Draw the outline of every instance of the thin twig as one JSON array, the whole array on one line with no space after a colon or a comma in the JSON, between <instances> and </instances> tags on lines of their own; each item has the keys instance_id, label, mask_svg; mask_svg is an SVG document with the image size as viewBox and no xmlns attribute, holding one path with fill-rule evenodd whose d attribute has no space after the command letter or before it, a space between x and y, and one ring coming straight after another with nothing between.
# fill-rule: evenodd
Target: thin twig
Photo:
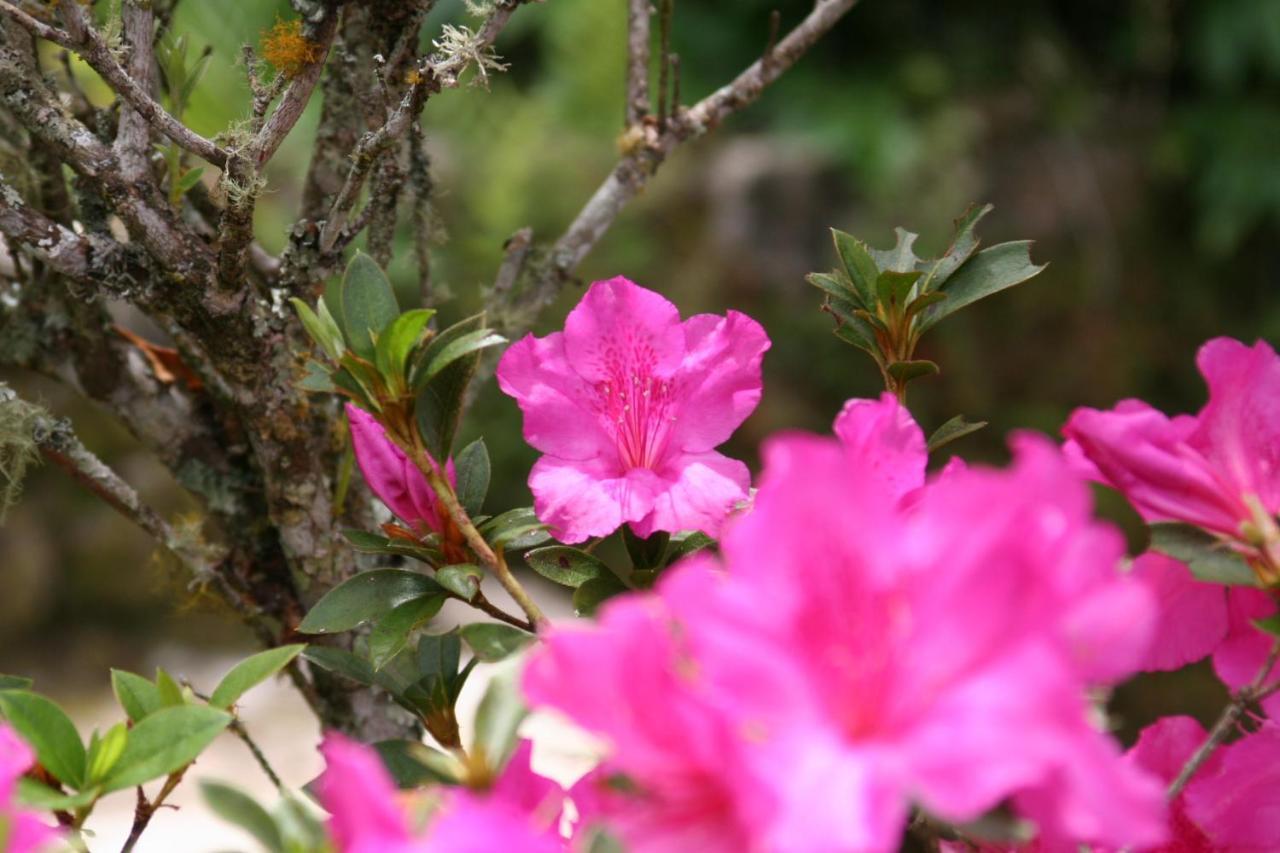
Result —
<instances>
[{"instance_id":1,"label":"thin twig","mask_svg":"<svg viewBox=\"0 0 1280 853\"><path fill-rule=\"evenodd\" d=\"M128 0L120 10L124 38L130 49L128 72L145 94L151 94L154 58L154 18L151 6L132 0ZM150 171L151 150L150 139L150 124L145 116L127 102L120 110L117 136L113 147L126 181L138 181L144 179Z\"/></svg>"},{"instance_id":2,"label":"thin twig","mask_svg":"<svg viewBox=\"0 0 1280 853\"><path fill-rule=\"evenodd\" d=\"M129 835L121 849L121 853L130 853L134 848L156 812L181 781L186 771L190 765L189 764L170 774L154 801L148 801L141 786L137 786L137 802L134 819Z\"/></svg>"},{"instance_id":3,"label":"thin twig","mask_svg":"<svg viewBox=\"0 0 1280 853\"><path fill-rule=\"evenodd\" d=\"M647 116L650 108L649 83L650 39L650 21L652 10L650 0L628 0L628 48L626 122L628 127L637 124Z\"/></svg>"},{"instance_id":4,"label":"thin twig","mask_svg":"<svg viewBox=\"0 0 1280 853\"><path fill-rule=\"evenodd\" d=\"M669 54L670 42L670 34L673 14L674 0L660 0L659 25L659 70L658 93L658 127L660 132L666 130L668 118L669 77L670 69Z\"/></svg>"},{"instance_id":5,"label":"thin twig","mask_svg":"<svg viewBox=\"0 0 1280 853\"><path fill-rule=\"evenodd\" d=\"M228 154L220 146L196 133L170 114L143 89L116 60L100 34L89 23L84 9L77 3L65 3L60 6L68 21L68 26L83 31L83 38L77 39L69 32L38 20L6 0L0 0L0 11L38 37L53 42L78 54L135 110L158 131L183 148L219 167L225 166Z\"/></svg>"}]
</instances>

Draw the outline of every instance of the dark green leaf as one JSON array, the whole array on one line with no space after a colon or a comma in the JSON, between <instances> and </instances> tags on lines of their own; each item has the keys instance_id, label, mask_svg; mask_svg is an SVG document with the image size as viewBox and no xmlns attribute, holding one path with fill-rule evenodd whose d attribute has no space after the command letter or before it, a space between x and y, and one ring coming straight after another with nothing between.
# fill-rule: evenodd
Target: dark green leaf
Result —
<instances>
[{"instance_id":1,"label":"dark green leaf","mask_svg":"<svg viewBox=\"0 0 1280 853\"><path fill-rule=\"evenodd\" d=\"M807 282L818 288L831 297L853 304L857 307L866 307L860 303L861 298L847 275L841 272L833 272L831 273L812 273L806 276Z\"/></svg>"},{"instance_id":2,"label":"dark green leaf","mask_svg":"<svg viewBox=\"0 0 1280 853\"><path fill-rule=\"evenodd\" d=\"M445 599L444 595L437 592L407 601L397 606L375 624L369 639L369 650L370 662L375 670L380 669L405 647L409 634L433 618L440 611Z\"/></svg>"},{"instance_id":3,"label":"dark green leaf","mask_svg":"<svg viewBox=\"0 0 1280 853\"><path fill-rule=\"evenodd\" d=\"M112 669L111 673L112 687L118 701L131 721L138 722L164 705L154 683L144 677L126 671Z\"/></svg>"},{"instance_id":4,"label":"dark green leaf","mask_svg":"<svg viewBox=\"0 0 1280 853\"><path fill-rule=\"evenodd\" d=\"M0 674L0 691L5 690L24 690L30 688L33 683L32 679L19 676Z\"/></svg>"},{"instance_id":5,"label":"dark green leaf","mask_svg":"<svg viewBox=\"0 0 1280 853\"><path fill-rule=\"evenodd\" d=\"M398 387L406 387L406 363L409 355L421 338L426 327L436 312L430 309L413 309L398 316L378 337L376 348L376 361L377 367L389 384L394 381Z\"/></svg>"},{"instance_id":6,"label":"dark green leaf","mask_svg":"<svg viewBox=\"0 0 1280 853\"><path fill-rule=\"evenodd\" d=\"M914 253L913 246L918 235L900 227L895 228L896 242L894 247L889 250L879 250L868 247L867 251L880 271L910 272L916 269L919 260Z\"/></svg>"},{"instance_id":7,"label":"dark green leaf","mask_svg":"<svg viewBox=\"0 0 1280 853\"><path fill-rule=\"evenodd\" d=\"M211 695L209 703L216 708L228 709L248 690L276 674L286 666L305 648L305 644L293 644L270 649L250 656L232 668L217 686Z\"/></svg>"},{"instance_id":8,"label":"dark green leaf","mask_svg":"<svg viewBox=\"0 0 1280 853\"><path fill-rule=\"evenodd\" d=\"M491 472L490 458L483 438L479 438L466 446L455 456L455 466L457 473L456 493L460 502L469 515L474 516L480 513L490 484Z\"/></svg>"},{"instance_id":9,"label":"dark green leaf","mask_svg":"<svg viewBox=\"0 0 1280 853\"><path fill-rule=\"evenodd\" d=\"M1230 585L1259 586L1257 577L1243 558L1214 536L1200 529L1186 524L1161 523L1150 525L1151 539L1150 548L1184 562L1196 577L1205 581Z\"/></svg>"},{"instance_id":10,"label":"dark green leaf","mask_svg":"<svg viewBox=\"0 0 1280 853\"><path fill-rule=\"evenodd\" d=\"M323 596L306 615L297 630L302 633L319 634L350 630L366 621L381 617L403 602L440 590L440 586L432 579L419 573L398 569L376 569L355 575Z\"/></svg>"},{"instance_id":11,"label":"dark green leaf","mask_svg":"<svg viewBox=\"0 0 1280 853\"><path fill-rule=\"evenodd\" d=\"M833 241L847 276L864 309L874 306L875 296L875 284L879 271L865 244L848 234L832 229Z\"/></svg>"},{"instance_id":12,"label":"dark green leaf","mask_svg":"<svg viewBox=\"0 0 1280 853\"><path fill-rule=\"evenodd\" d=\"M945 317L983 298L1023 282L1038 274L1045 266L1031 263L1030 255L1031 241L1017 241L996 245L975 254L952 274L944 289L947 299L928 309L921 317L921 330L929 328Z\"/></svg>"},{"instance_id":13,"label":"dark green leaf","mask_svg":"<svg viewBox=\"0 0 1280 853\"><path fill-rule=\"evenodd\" d=\"M420 378L446 348L466 335L478 330L483 324L483 315L477 315L459 322L439 333L421 351L421 355L417 358L411 383L418 392L415 403L415 411L419 429L428 450L435 459L444 459L451 455L452 444L458 428L465 393L478 365L480 353L477 349L453 359L428 382Z\"/></svg>"},{"instance_id":14,"label":"dark green leaf","mask_svg":"<svg viewBox=\"0 0 1280 853\"><path fill-rule=\"evenodd\" d=\"M931 453L956 440L979 430L987 425L987 421L967 422L962 415L958 415L943 423L929 438L927 444L927 450Z\"/></svg>"},{"instance_id":15,"label":"dark green leaf","mask_svg":"<svg viewBox=\"0 0 1280 853\"><path fill-rule=\"evenodd\" d=\"M316 393L336 393L338 389L333 383L330 372L327 368L315 361L308 361L305 367L306 375L296 384L300 389Z\"/></svg>"},{"instance_id":16,"label":"dark green leaf","mask_svg":"<svg viewBox=\"0 0 1280 853\"><path fill-rule=\"evenodd\" d=\"M663 531L658 531L645 538L640 537L632 531L630 525L624 525L622 529L626 549L634 567L638 569L651 569L661 566L670 538L670 534Z\"/></svg>"},{"instance_id":17,"label":"dark green leaf","mask_svg":"<svg viewBox=\"0 0 1280 853\"><path fill-rule=\"evenodd\" d=\"M346 368L342 368L329 373L329 379L333 386L347 393L357 405L370 411L375 411L376 407L367 388Z\"/></svg>"},{"instance_id":18,"label":"dark green leaf","mask_svg":"<svg viewBox=\"0 0 1280 853\"><path fill-rule=\"evenodd\" d=\"M423 543L414 543L400 539L394 539L363 531L349 529L342 531L344 536L356 550L365 553L405 556L431 563L439 562L441 558L440 551Z\"/></svg>"},{"instance_id":19,"label":"dark green leaf","mask_svg":"<svg viewBox=\"0 0 1280 853\"><path fill-rule=\"evenodd\" d=\"M417 742L404 740L386 740L372 744L399 790L409 790L440 782L454 785L458 780L457 761L451 756Z\"/></svg>"},{"instance_id":20,"label":"dark green leaf","mask_svg":"<svg viewBox=\"0 0 1280 853\"><path fill-rule=\"evenodd\" d=\"M524 648L536 639L534 635L509 625L494 623L473 623L461 627L460 633L477 658L488 663L501 661Z\"/></svg>"},{"instance_id":21,"label":"dark green leaf","mask_svg":"<svg viewBox=\"0 0 1280 853\"><path fill-rule=\"evenodd\" d=\"M77 789L84 787L86 762L86 752L73 723L58 705L46 697L27 691L0 691L0 712L22 739L32 747L40 764L62 783Z\"/></svg>"},{"instance_id":22,"label":"dark green leaf","mask_svg":"<svg viewBox=\"0 0 1280 853\"><path fill-rule=\"evenodd\" d=\"M569 587L576 588L585 582L609 572L608 568L601 560L582 550L567 546L549 546L531 550L524 554L524 558L530 567L540 575L556 583Z\"/></svg>"},{"instance_id":23,"label":"dark green leaf","mask_svg":"<svg viewBox=\"0 0 1280 853\"><path fill-rule=\"evenodd\" d=\"M423 368L415 377L415 389L424 387L451 365L465 357L478 354L481 350L506 343L505 338L487 329L478 329L461 335L449 341L437 350L433 351Z\"/></svg>"},{"instance_id":24,"label":"dark green leaf","mask_svg":"<svg viewBox=\"0 0 1280 853\"><path fill-rule=\"evenodd\" d=\"M879 360L880 348L875 338L873 328L863 320L856 317L838 324L834 331L835 335L842 340L863 350Z\"/></svg>"},{"instance_id":25,"label":"dark green leaf","mask_svg":"<svg viewBox=\"0 0 1280 853\"><path fill-rule=\"evenodd\" d=\"M933 291L921 295L912 300L906 309L904 316L911 318L922 312L930 306L941 302L947 298L947 294L939 291Z\"/></svg>"},{"instance_id":26,"label":"dark green leaf","mask_svg":"<svg viewBox=\"0 0 1280 853\"><path fill-rule=\"evenodd\" d=\"M360 684L369 685L373 683L375 674L369 663L346 650L333 647L309 645L300 656L315 666Z\"/></svg>"},{"instance_id":27,"label":"dark green leaf","mask_svg":"<svg viewBox=\"0 0 1280 853\"><path fill-rule=\"evenodd\" d=\"M422 677L439 676L447 683L451 683L458 674L461 655L461 640L457 631L451 631L441 635L425 635L420 638L417 650L417 674Z\"/></svg>"},{"instance_id":28,"label":"dark green leaf","mask_svg":"<svg viewBox=\"0 0 1280 853\"><path fill-rule=\"evenodd\" d=\"M127 744L123 754L104 783L104 790L110 791L133 787L170 774L184 767L196 758L232 721L231 715L215 708L197 705L184 705L164 708L146 717L130 730Z\"/></svg>"},{"instance_id":29,"label":"dark green leaf","mask_svg":"<svg viewBox=\"0 0 1280 853\"><path fill-rule=\"evenodd\" d=\"M937 364L928 360L897 361L892 363L887 368L890 375L900 383L905 383L917 378L938 373L940 372Z\"/></svg>"},{"instance_id":30,"label":"dark green leaf","mask_svg":"<svg viewBox=\"0 0 1280 853\"><path fill-rule=\"evenodd\" d=\"M1265 633L1269 634L1276 637L1280 637L1280 613L1266 618L1253 620L1254 626Z\"/></svg>"},{"instance_id":31,"label":"dark green leaf","mask_svg":"<svg viewBox=\"0 0 1280 853\"><path fill-rule=\"evenodd\" d=\"M706 534L696 531L678 534L672 537L666 561L668 565L674 564L679 560L716 545L716 541Z\"/></svg>"},{"instance_id":32,"label":"dark green leaf","mask_svg":"<svg viewBox=\"0 0 1280 853\"><path fill-rule=\"evenodd\" d=\"M519 550L533 547L550 539L550 534L546 532L545 525L539 522L532 508L524 507L505 512L481 524L478 529L485 539L495 547L502 547L507 550Z\"/></svg>"},{"instance_id":33,"label":"dark green leaf","mask_svg":"<svg viewBox=\"0 0 1280 853\"><path fill-rule=\"evenodd\" d=\"M436 581L445 589L453 593L468 602L473 600L480 587L483 576L483 570L477 566L469 564L455 564L438 569L435 575Z\"/></svg>"},{"instance_id":34,"label":"dark green leaf","mask_svg":"<svg viewBox=\"0 0 1280 853\"><path fill-rule=\"evenodd\" d=\"M346 269L342 287L342 304L349 347L367 361L373 362L375 358L374 336L381 334L399 315L400 309L391 285L382 270L372 258L358 250Z\"/></svg>"},{"instance_id":35,"label":"dark green leaf","mask_svg":"<svg viewBox=\"0 0 1280 853\"><path fill-rule=\"evenodd\" d=\"M265 848L272 853L282 853L286 848L279 827L269 813L251 797L236 788L209 780L201 780L200 789L205 801L213 812L228 822L241 828L247 832Z\"/></svg>"},{"instance_id":36,"label":"dark green leaf","mask_svg":"<svg viewBox=\"0 0 1280 853\"><path fill-rule=\"evenodd\" d=\"M611 574L601 576L585 582L575 590L573 597L573 606L576 614L585 617L593 616L601 604L613 596L627 591L625 585Z\"/></svg>"},{"instance_id":37,"label":"dark green leaf","mask_svg":"<svg viewBox=\"0 0 1280 853\"><path fill-rule=\"evenodd\" d=\"M946 253L935 261L921 263L920 267L927 267L927 274L923 289L927 291L935 291L944 285L953 273L973 254L980 242L974 231L978 222L994 208L990 203L982 205L972 205L956 223L955 235Z\"/></svg>"},{"instance_id":38,"label":"dark green leaf","mask_svg":"<svg viewBox=\"0 0 1280 853\"><path fill-rule=\"evenodd\" d=\"M887 271L881 273L877 279L877 298L882 306L895 308L905 305L912 289L921 276L921 272L912 270L907 272Z\"/></svg>"}]
</instances>

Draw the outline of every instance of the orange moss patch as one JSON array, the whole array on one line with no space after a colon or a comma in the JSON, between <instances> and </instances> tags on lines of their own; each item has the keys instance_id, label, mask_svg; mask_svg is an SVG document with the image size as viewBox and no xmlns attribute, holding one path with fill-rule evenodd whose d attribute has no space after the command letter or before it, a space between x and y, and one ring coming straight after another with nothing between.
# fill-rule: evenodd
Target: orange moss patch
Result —
<instances>
[{"instance_id":1,"label":"orange moss patch","mask_svg":"<svg viewBox=\"0 0 1280 853\"><path fill-rule=\"evenodd\" d=\"M299 19L285 20L278 19L270 30L262 32L261 41L261 53L263 58L279 71L287 77L295 77L305 69L323 58L323 49L321 45L307 39L302 32L302 23Z\"/></svg>"}]
</instances>

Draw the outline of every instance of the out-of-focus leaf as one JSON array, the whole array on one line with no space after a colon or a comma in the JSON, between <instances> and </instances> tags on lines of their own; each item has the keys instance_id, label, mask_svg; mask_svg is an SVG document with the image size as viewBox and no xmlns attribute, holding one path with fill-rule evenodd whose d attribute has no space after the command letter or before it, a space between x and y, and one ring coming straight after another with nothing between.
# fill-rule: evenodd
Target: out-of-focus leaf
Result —
<instances>
[{"instance_id":1,"label":"out-of-focus leaf","mask_svg":"<svg viewBox=\"0 0 1280 853\"><path fill-rule=\"evenodd\" d=\"M386 740L372 744L399 790L410 790L422 787L428 784L441 782L451 784L457 781L457 762L451 756L417 742L404 740ZM445 768L455 769L453 773L446 772Z\"/></svg>"},{"instance_id":2,"label":"out-of-focus leaf","mask_svg":"<svg viewBox=\"0 0 1280 853\"><path fill-rule=\"evenodd\" d=\"M131 721L137 722L164 705L154 683L144 677L126 671L112 669L111 673L112 687L118 701Z\"/></svg>"},{"instance_id":3,"label":"out-of-focus leaf","mask_svg":"<svg viewBox=\"0 0 1280 853\"><path fill-rule=\"evenodd\" d=\"M22 805L45 811L66 810L74 810L85 806L95 801L101 794L101 788L94 787L75 793L70 794L57 791L33 779L24 777L17 780L15 792L17 802Z\"/></svg>"},{"instance_id":4,"label":"out-of-focus leaf","mask_svg":"<svg viewBox=\"0 0 1280 853\"><path fill-rule=\"evenodd\" d=\"M469 564L455 564L438 569L435 575L436 581L445 589L453 593L466 601L472 601L479 590L483 575L483 571L480 567Z\"/></svg>"},{"instance_id":5,"label":"out-of-focus leaf","mask_svg":"<svg viewBox=\"0 0 1280 853\"><path fill-rule=\"evenodd\" d=\"M233 667L215 688L210 698L210 704L216 708L228 709L247 691L274 675L285 667L305 648L305 644L293 644L270 649L250 656Z\"/></svg>"},{"instance_id":6,"label":"out-of-focus leaf","mask_svg":"<svg viewBox=\"0 0 1280 853\"><path fill-rule=\"evenodd\" d=\"M461 627L460 632L462 638L480 660L489 663L501 661L524 648L536 639L534 635L509 625L494 623L473 623Z\"/></svg>"},{"instance_id":7,"label":"out-of-focus leaf","mask_svg":"<svg viewBox=\"0 0 1280 853\"><path fill-rule=\"evenodd\" d=\"M585 617L593 616L601 604L614 596L627 591L625 585L613 575L609 574L598 577L585 582L575 590L573 597L573 606L576 614Z\"/></svg>"},{"instance_id":8,"label":"out-of-focus leaf","mask_svg":"<svg viewBox=\"0 0 1280 853\"><path fill-rule=\"evenodd\" d=\"M405 647L410 633L433 618L440 611L445 599L442 593L436 592L409 600L397 606L375 624L369 639L370 662L375 670L380 669Z\"/></svg>"},{"instance_id":9,"label":"out-of-focus leaf","mask_svg":"<svg viewBox=\"0 0 1280 853\"><path fill-rule=\"evenodd\" d=\"M897 361L892 363L887 368L889 375L901 383L905 383L917 378L938 373L940 372L937 364L928 360Z\"/></svg>"},{"instance_id":10,"label":"out-of-focus leaf","mask_svg":"<svg viewBox=\"0 0 1280 853\"><path fill-rule=\"evenodd\" d=\"M944 288L948 298L926 310L920 317L920 327L922 331L931 327L947 316L979 300L1032 278L1045 268L1030 261L1030 241L1015 241L992 246L973 255L950 276Z\"/></svg>"},{"instance_id":11,"label":"out-of-focus leaf","mask_svg":"<svg viewBox=\"0 0 1280 853\"><path fill-rule=\"evenodd\" d=\"M230 724L232 717L224 711L201 705L184 705L164 708L148 716L131 729L124 752L104 783L104 790L110 791L133 787L170 774L190 763Z\"/></svg>"},{"instance_id":12,"label":"out-of-focus leaf","mask_svg":"<svg viewBox=\"0 0 1280 853\"><path fill-rule=\"evenodd\" d=\"M937 428L929 438L927 444L927 450L931 453L956 440L979 430L987 425L986 421L969 422L960 414L947 421Z\"/></svg>"},{"instance_id":13,"label":"out-of-focus leaf","mask_svg":"<svg viewBox=\"0 0 1280 853\"><path fill-rule=\"evenodd\" d=\"M63 710L51 700L39 694L21 690L0 691L0 712L22 739L32 747L40 764L62 783L78 790L85 786L86 752L73 723Z\"/></svg>"},{"instance_id":14,"label":"out-of-focus leaf","mask_svg":"<svg viewBox=\"0 0 1280 853\"><path fill-rule=\"evenodd\" d=\"M360 684L369 685L374 682L375 674L370 664L347 650L326 646L308 645L301 655L301 657L316 666Z\"/></svg>"},{"instance_id":15,"label":"out-of-focus leaf","mask_svg":"<svg viewBox=\"0 0 1280 853\"><path fill-rule=\"evenodd\" d=\"M1243 558L1211 534L1190 525L1175 523L1160 523L1150 525L1151 539L1150 548L1184 562L1197 578L1209 582L1231 585L1259 586L1258 579Z\"/></svg>"},{"instance_id":16,"label":"out-of-focus leaf","mask_svg":"<svg viewBox=\"0 0 1280 853\"><path fill-rule=\"evenodd\" d=\"M33 683L32 679L19 676L0 674L0 691L16 689L23 690L29 689Z\"/></svg>"},{"instance_id":17,"label":"out-of-focus leaf","mask_svg":"<svg viewBox=\"0 0 1280 853\"><path fill-rule=\"evenodd\" d=\"M109 729L105 735L100 738L95 735L87 752L86 765L86 785L92 785L103 780L121 758L127 744L128 730L124 723L119 723Z\"/></svg>"},{"instance_id":18,"label":"out-of-focus leaf","mask_svg":"<svg viewBox=\"0 0 1280 853\"><path fill-rule=\"evenodd\" d=\"M638 569L651 569L661 566L670 540L670 534L664 531L656 531L647 538L643 538L635 534L629 524L622 527L625 547L634 567Z\"/></svg>"},{"instance_id":19,"label":"out-of-focus leaf","mask_svg":"<svg viewBox=\"0 0 1280 853\"><path fill-rule=\"evenodd\" d=\"M706 534L696 531L678 534L672 536L666 561L669 566L684 558L701 551L716 546L716 541Z\"/></svg>"},{"instance_id":20,"label":"out-of-focus leaf","mask_svg":"<svg viewBox=\"0 0 1280 853\"><path fill-rule=\"evenodd\" d=\"M464 447L455 457L455 466L457 473L457 483L456 492L460 502L469 515L474 516L481 512L489 487L491 475L491 466L488 451L483 438L479 438Z\"/></svg>"},{"instance_id":21,"label":"out-of-focus leaf","mask_svg":"<svg viewBox=\"0 0 1280 853\"><path fill-rule=\"evenodd\" d=\"M274 818L254 799L238 789L212 780L201 780L200 789L205 801L213 812L224 820L245 830L267 850L273 853L282 853L286 849L284 840Z\"/></svg>"},{"instance_id":22,"label":"out-of-focus leaf","mask_svg":"<svg viewBox=\"0 0 1280 853\"><path fill-rule=\"evenodd\" d=\"M522 699L515 670L497 673L490 683L477 710L475 720L475 741L477 749L494 769L502 768L515 748L518 727L529 712Z\"/></svg>"},{"instance_id":23,"label":"out-of-focus leaf","mask_svg":"<svg viewBox=\"0 0 1280 853\"><path fill-rule=\"evenodd\" d=\"M548 546L527 551L524 557L530 568L547 579L567 587L576 588L585 582L609 572L608 568L601 560L582 550L567 546Z\"/></svg>"}]
</instances>

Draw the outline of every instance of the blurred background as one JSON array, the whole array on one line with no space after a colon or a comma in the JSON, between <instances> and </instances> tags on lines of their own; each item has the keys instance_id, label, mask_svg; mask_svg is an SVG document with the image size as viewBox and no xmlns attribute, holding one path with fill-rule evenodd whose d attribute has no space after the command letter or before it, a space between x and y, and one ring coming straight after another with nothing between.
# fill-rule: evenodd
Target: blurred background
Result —
<instances>
[{"instance_id":1,"label":"blurred background","mask_svg":"<svg viewBox=\"0 0 1280 853\"><path fill-rule=\"evenodd\" d=\"M921 257L945 250L954 220L972 201L996 204L979 230L986 244L1030 237L1044 274L945 322L926 339L920 355L940 363L943 375L913 383L911 407L927 432L956 413L992 424L953 449L971 458L1001 461L1006 431L1026 427L1055 433L1069 409L1138 395L1169 411L1196 410L1205 396L1193 359L1198 344L1214 335L1280 340L1280 3L1267 0L863 0L832 34L750 108L711 135L679 149L581 267L583 282L620 274L669 295L685 313L739 309L763 322L772 337L763 403L726 450L754 464L760 439L780 428L826 429L844 399L878 392L878 374L866 356L836 339L805 274L835 265L827 228L834 226L884 247L897 224L919 232ZM622 126L625 4L620 0L554 0L520 9L497 45L510 70L493 78L488 91L453 90L430 99L423 120L432 148L441 241L433 258L434 277L454 295L442 311L455 319L477 308L510 233L528 224L545 240L558 235L612 167ZM108 665L145 671L166 655L228 654L249 644L237 625L175 582L145 536L49 468L31 474L23 498L0 529L0 670L37 675L40 687L72 705L104 695ZM732 77L762 52L774 7L787 28L810 9L809 0L678 0L672 45L681 58L683 100L690 104ZM180 3L176 29L214 52L186 118L209 136L246 115L249 101L238 50L291 11L283 0L209 0ZM26 375L0 375L76 423L79 433L156 506L172 514L193 511L164 472L113 421L54 386ZM521 441L516 407L490 384L477 400L463 437L486 436L496 476L490 507L528 504L524 478L535 456ZM318 102L271 165L269 193L258 207L257 234L268 248L279 251L294 217ZM415 299L413 260L407 245L390 269L406 306ZM1121 721L1130 732L1165 694L1164 689L1129 698ZM462 0L441 0L424 32L466 19ZM543 316L540 333L555 328L582 291L576 287ZM1219 700L1203 679L1186 699L1201 711ZM1102 509L1141 535L1115 497L1101 494Z\"/></svg>"}]
</instances>

